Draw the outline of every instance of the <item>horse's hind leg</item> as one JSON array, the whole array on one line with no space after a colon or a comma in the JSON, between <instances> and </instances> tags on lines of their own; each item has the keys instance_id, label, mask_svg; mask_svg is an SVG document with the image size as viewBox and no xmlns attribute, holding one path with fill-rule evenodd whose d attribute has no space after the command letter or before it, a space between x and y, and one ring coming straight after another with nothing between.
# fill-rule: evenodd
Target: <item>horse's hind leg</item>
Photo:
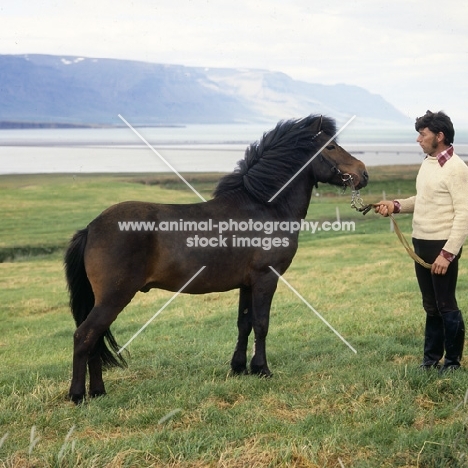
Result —
<instances>
[{"instance_id":1,"label":"horse's hind leg","mask_svg":"<svg viewBox=\"0 0 468 468\"><path fill-rule=\"evenodd\" d=\"M243 374L247 373L247 358L246 354L247 352L248 338L252 329L252 317L251 294L251 289L246 287L240 287L239 302L237 328L238 326L238 338L235 350L231 362L231 368L234 373L239 374Z\"/></svg>"},{"instance_id":2,"label":"horse's hind leg","mask_svg":"<svg viewBox=\"0 0 468 468\"><path fill-rule=\"evenodd\" d=\"M99 339L115 319L121 310L113 311L101 306L95 306L86 319L76 330L74 334L74 344L72 380L69 393L70 399L76 403L81 403L85 396L86 372L88 361L94 350ZM100 360L100 356L94 356L92 360L91 369L92 378L95 382L102 381L102 365L100 369L95 360ZM105 392L103 382L99 391Z\"/></svg>"},{"instance_id":3,"label":"horse's hind leg","mask_svg":"<svg viewBox=\"0 0 468 468\"><path fill-rule=\"evenodd\" d=\"M107 330L118 315L131 299L131 296L128 300L122 301L119 305L111 303L106 305L95 305L84 322L76 329L74 336L73 375L69 393L70 399L76 403L81 403L85 396L86 368L89 360L90 380L90 395L95 396L105 394L105 390L102 375L102 363L99 354L92 356L98 341Z\"/></svg>"},{"instance_id":4,"label":"horse's hind leg","mask_svg":"<svg viewBox=\"0 0 468 468\"><path fill-rule=\"evenodd\" d=\"M106 393L102 375L102 367L103 369L102 361L98 353L88 360L89 378L89 396L92 398L104 395Z\"/></svg>"}]
</instances>

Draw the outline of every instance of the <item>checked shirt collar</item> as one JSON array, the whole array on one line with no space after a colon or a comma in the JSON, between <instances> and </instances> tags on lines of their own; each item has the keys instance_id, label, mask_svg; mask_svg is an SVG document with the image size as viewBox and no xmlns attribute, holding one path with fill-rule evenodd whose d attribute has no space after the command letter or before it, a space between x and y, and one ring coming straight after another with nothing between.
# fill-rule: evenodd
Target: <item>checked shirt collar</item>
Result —
<instances>
[{"instance_id":1,"label":"checked shirt collar","mask_svg":"<svg viewBox=\"0 0 468 468\"><path fill-rule=\"evenodd\" d=\"M449 147L445 150L441 152L436 156L440 166L443 167L446 162L451 158L454 152L454 149L452 144L450 147Z\"/></svg>"}]
</instances>

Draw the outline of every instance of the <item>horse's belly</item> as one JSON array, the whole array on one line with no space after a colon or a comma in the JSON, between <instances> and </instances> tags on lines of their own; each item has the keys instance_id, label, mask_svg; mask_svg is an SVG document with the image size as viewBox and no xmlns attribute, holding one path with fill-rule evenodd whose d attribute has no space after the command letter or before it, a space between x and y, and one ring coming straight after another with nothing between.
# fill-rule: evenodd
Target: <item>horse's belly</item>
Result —
<instances>
[{"instance_id":1,"label":"horse's belly","mask_svg":"<svg viewBox=\"0 0 468 468\"><path fill-rule=\"evenodd\" d=\"M221 272L219 266L210 265L209 262L203 262L206 264L195 263L188 265L184 265L184 269L179 265L168 268L165 272L161 272L149 279L147 283L141 290L146 293L149 289L156 288L177 292L182 292L192 294L202 294L214 292L222 292L236 289L249 282L249 276L247 271L243 271L227 266Z\"/></svg>"}]
</instances>

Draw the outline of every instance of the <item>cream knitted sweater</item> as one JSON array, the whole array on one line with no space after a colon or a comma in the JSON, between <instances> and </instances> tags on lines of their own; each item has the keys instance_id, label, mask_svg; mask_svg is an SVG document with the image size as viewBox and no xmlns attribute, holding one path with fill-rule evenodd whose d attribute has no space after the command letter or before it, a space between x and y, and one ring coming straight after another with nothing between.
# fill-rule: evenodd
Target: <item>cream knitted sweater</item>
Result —
<instances>
[{"instance_id":1,"label":"cream knitted sweater","mask_svg":"<svg viewBox=\"0 0 468 468\"><path fill-rule=\"evenodd\" d=\"M447 240L443 249L455 255L458 254L468 234L468 167L462 159L454 153L450 159L441 167L436 156L427 156L420 168L416 181L416 195L407 199L397 200L401 205L401 213L413 213L413 238L425 240Z\"/></svg>"}]
</instances>

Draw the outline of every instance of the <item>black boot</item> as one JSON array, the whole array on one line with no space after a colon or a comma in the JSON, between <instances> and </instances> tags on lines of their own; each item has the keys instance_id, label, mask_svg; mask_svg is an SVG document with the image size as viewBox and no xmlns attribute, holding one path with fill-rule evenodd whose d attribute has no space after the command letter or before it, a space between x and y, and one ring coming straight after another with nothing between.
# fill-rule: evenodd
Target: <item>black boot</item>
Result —
<instances>
[{"instance_id":1,"label":"black boot","mask_svg":"<svg viewBox=\"0 0 468 468\"><path fill-rule=\"evenodd\" d=\"M463 318L460 310L454 311L442 314L445 332L445 357L444 364L440 372L445 372L449 370L455 370L459 368L463 353L465 333L465 328Z\"/></svg>"},{"instance_id":2,"label":"black boot","mask_svg":"<svg viewBox=\"0 0 468 468\"><path fill-rule=\"evenodd\" d=\"M442 317L439 315L430 315L426 313L425 335L424 348L424 354L423 361L420 367L424 369L437 368L439 367L439 362L442 358L444 351L444 323Z\"/></svg>"}]
</instances>

